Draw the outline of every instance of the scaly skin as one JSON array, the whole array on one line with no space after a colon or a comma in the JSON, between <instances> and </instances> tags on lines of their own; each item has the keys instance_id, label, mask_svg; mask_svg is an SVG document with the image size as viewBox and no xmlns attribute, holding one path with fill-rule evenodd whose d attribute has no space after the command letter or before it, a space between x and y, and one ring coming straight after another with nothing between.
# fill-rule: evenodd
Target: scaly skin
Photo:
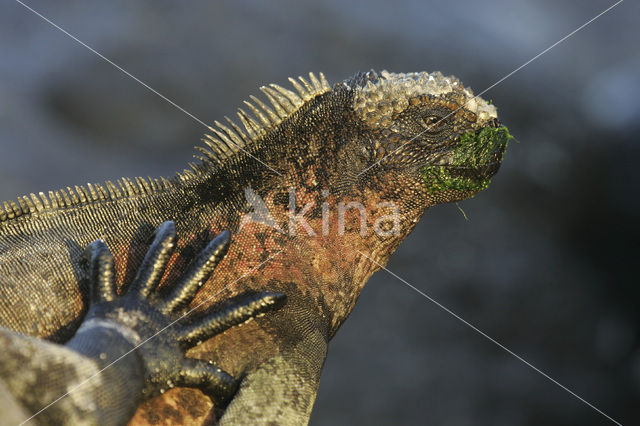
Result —
<instances>
[{"instance_id":1,"label":"scaly skin","mask_svg":"<svg viewBox=\"0 0 640 426\"><path fill-rule=\"evenodd\" d=\"M498 122L495 108L465 89L457 79L436 73L392 74L371 72L357 75L331 87L311 75L311 84L295 93L276 87L265 90L276 110L260 108L253 115L265 117L261 126L241 112L245 130L218 125L199 164L170 181L154 183L155 188L144 188L143 182L119 195L110 187L102 191L96 186L94 200L66 203L64 195L55 196L58 207L6 206L7 219L0 223L0 278L4 293L0 314L3 325L25 333L63 341L77 328L86 306L85 276L77 265L81 247L98 238L103 238L114 253L118 285L128 280L144 254L145 243L155 226L168 219L176 222L178 247L169 267L168 278L179 277L203 243L224 229L232 230L233 240L228 254L191 304L203 308L248 290L283 292L289 299L280 311L210 339L188 352L191 357L211 360L235 377L244 377L238 392L221 419L221 423L305 423L311 410L328 341L347 317L368 278L379 268L367 256L383 266L429 206L471 197L484 188L499 166L510 135ZM178 388L142 405L132 423L155 423L204 419L211 404L200 391ZM246 219L252 209L244 194L248 187L263 200L279 229ZM302 220L291 220L289 188L295 188L296 215L310 202ZM362 204L366 229L362 234L359 209L347 208L342 228L339 211L354 202ZM396 211L396 221L378 219ZM276 169L277 175L251 156Z\"/></svg>"},{"instance_id":2,"label":"scaly skin","mask_svg":"<svg viewBox=\"0 0 640 426\"><path fill-rule=\"evenodd\" d=\"M134 281L128 285L127 292L120 297L116 295L113 257L103 241L96 240L86 250L91 299L89 311L74 336L64 346L0 328L0 343L5 350L0 362L0 387L8 392L0 397L0 410L4 424L119 425L128 421L143 400L162 394L165 390L178 386L199 388L222 407L235 394L238 382L210 362L186 358L185 352L200 341L278 308L284 304L286 295L268 292L258 293L250 292L232 300L224 301L219 308L203 316L185 318L185 308L226 252L229 241L229 233L222 234L208 244L180 282L172 283L168 294L159 294L156 289L173 249L175 230L173 222L164 222L159 228Z\"/></svg>"}]
</instances>

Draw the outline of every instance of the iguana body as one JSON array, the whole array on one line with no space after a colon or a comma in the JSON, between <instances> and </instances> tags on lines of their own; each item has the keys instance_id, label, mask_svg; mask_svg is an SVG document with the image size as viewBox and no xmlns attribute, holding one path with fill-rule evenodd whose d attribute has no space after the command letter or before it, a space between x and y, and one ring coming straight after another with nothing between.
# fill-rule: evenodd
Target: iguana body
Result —
<instances>
[{"instance_id":1,"label":"iguana body","mask_svg":"<svg viewBox=\"0 0 640 426\"><path fill-rule=\"evenodd\" d=\"M505 128L499 127L495 108L466 90L457 79L436 73L392 74L371 72L357 75L330 88L324 78L294 81L295 93L275 86L263 90L273 106L248 104L256 118L240 113L245 128L217 123L200 163L170 180L122 180L117 184L96 185L21 199L5 206L0 228L0 320L3 327L60 342L71 337L81 321L87 305L86 276L79 263L84 247L97 238L103 239L114 253L118 286L130 281L144 255L153 228L167 219L176 222L178 249L169 266L168 279L179 276L204 244L223 229L231 229L234 239L228 254L191 304L204 309L220 300L251 290L283 292L288 301L281 310L205 342L188 353L192 357L212 360L234 376L245 378L220 422L246 424L259 422L304 423L310 414L328 342L349 313L368 278L379 268L367 256L383 265L429 206L470 197L485 187L498 168L509 136ZM142 405L133 422L162 423L165 419L176 422L203 419L212 403L198 390L176 388ZM263 200L277 228L245 219L252 209L245 196L247 188ZM289 213L295 198L297 218ZM362 216L352 202L363 205Z\"/></svg>"}]
</instances>

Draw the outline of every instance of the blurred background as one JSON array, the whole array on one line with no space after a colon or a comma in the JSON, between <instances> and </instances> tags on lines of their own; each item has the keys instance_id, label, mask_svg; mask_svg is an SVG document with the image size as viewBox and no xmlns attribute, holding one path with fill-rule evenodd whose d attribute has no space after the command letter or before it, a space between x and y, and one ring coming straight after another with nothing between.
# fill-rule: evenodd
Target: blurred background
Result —
<instances>
[{"instance_id":1,"label":"blurred background","mask_svg":"<svg viewBox=\"0 0 640 426\"><path fill-rule=\"evenodd\" d=\"M628 0L482 96L497 104L501 119L520 142L510 145L502 169L488 190L461 204L469 220L453 204L430 209L387 267L622 423L639 425L640 354L637 263L639 254L640 102L639 4ZM401 72L426 70L454 74L478 93L609 6L609 1L378 1L97 1L37 1L28 4L205 122L229 115L263 83L286 83L286 77L323 71L331 83L372 68ZM351 316L331 343L311 423L315 425L396 424L485 425L608 424L602 416L382 270L370 280ZM136 175L169 176L186 166L205 128L15 2L5 0L0 6L0 200L75 184Z\"/></svg>"}]
</instances>

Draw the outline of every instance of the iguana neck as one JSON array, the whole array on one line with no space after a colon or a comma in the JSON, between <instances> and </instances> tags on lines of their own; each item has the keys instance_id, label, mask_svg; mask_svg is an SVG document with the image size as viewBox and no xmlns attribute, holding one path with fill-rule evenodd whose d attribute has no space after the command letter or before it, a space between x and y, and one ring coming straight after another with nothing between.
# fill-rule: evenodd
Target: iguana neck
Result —
<instances>
[{"instance_id":1,"label":"iguana neck","mask_svg":"<svg viewBox=\"0 0 640 426\"><path fill-rule=\"evenodd\" d=\"M211 281L205 286L203 294L221 294L215 299L232 296L249 288L280 286L290 297L309 300L307 304L320 310L331 336L349 313L369 273L357 271L360 255L353 249L356 242L363 243L356 228L337 236L336 206L340 202L367 201L346 176L343 161L349 161L349 154L344 152L345 141L352 140L356 131L347 116L349 100L332 93L313 98L276 128L262 136L259 142L217 164L205 161L186 176L182 174L177 177L186 207L180 218L194 224L188 227L201 233L207 228L216 231L227 229L232 230L233 240L230 250ZM274 220L276 228L247 219L254 209L245 197L247 188L259 197ZM299 220L291 225L291 212L298 214L308 205L312 205L302 217L316 231L312 237ZM330 205L330 234L322 236L323 222L321 207L323 203ZM250 271L267 261L250 279L237 281L242 274ZM354 288L354 274L364 274ZM322 97L330 95L336 97L329 103ZM276 170L277 174L264 166L261 161ZM193 303L203 303L201 298ZM194 240L198 235L189 235Z\"/></svg>"},{"instance_id":2,"label":"iguana neck","mask_svg":"<svg viewBox=\"0 0 640 426\"><path fill-rule=\"evenodd\" d=\"M384 264L400 242L417 222L417 217L399 217L397 226L401 235L380 236L374 230L383 216L398 212L387 211L384 203L393 199L400 210L405 199L418 206L424 194L404 194L401 175L390 185L380 184L374 191L359 183L351 171L364 169L365 165L353 165L358 156L351 152L359 146L353 142L365 134L355 125L347 93L333 92L315 98L261 139L260 143L249 148L249 152L240 151L217 167L206 163L195 170L192 179L184 181L183 190L194 208L184 215L198 222L202 216L208 218L210 227L232 230L233 240L229 253L218 268L212 281L205 286L203 295L220 294L219 298L232 296L250 288L284 291L291 299L304 299L324 319L328 337L332 336L349 314L365 283L378 266L362 255L362 252ZM259 197L273 220L272 226L249 219L254 208L245 197L247 187ZM274 173L250 156L255 156L280 173ZM362 218L355 204L360 205L365 213ZM250 278L238 280L239 276L250 272ZM201 303L206 299L197 299L194 303Z\"/></svg>"}]
</instances>

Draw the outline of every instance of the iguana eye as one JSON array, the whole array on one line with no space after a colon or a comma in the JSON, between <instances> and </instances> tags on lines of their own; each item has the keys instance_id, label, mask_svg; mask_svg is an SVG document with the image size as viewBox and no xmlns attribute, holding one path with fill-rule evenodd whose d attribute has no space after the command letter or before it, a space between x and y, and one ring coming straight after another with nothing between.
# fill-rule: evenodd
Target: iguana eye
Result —
<instances>
[{"instance_id":1,"label":"iguana eye","mask_svg":"<svg viewBox=\"0 0 640 426\"><path fill-rule=\"evenodd\" d=\"M435 132L440 131L444 120L442 119L444 118L437 115L428 115L421 118L421 125L428 131Z\"/></svg>"}]
</instances>

